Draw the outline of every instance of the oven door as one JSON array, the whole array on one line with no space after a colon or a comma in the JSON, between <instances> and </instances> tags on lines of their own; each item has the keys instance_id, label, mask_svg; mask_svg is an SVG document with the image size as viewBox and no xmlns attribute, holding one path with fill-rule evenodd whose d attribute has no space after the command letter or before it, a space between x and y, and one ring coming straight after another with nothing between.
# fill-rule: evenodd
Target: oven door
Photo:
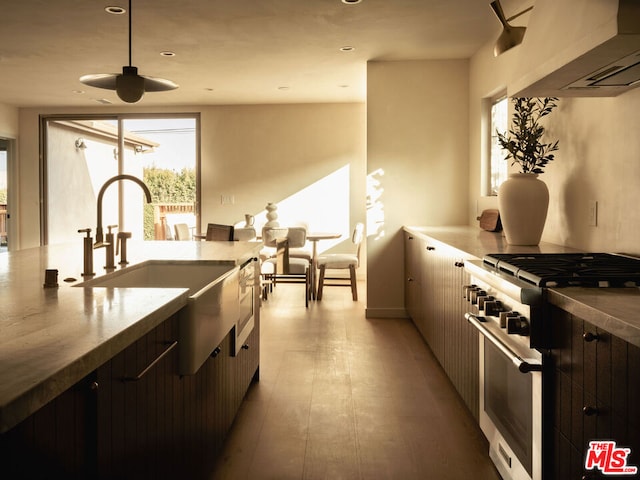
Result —
<instances>
[{"instance_id":1,"label":"oven door","mask_svg":"<svg viewBox=\"0 0 640 480\"><path fill-rule=\"evenodd\" d=\"M542 357L536 350L524 350L515 345L507 335L502 332L494 332L478 319L479 326L470 320L480 331L479 339L480 407L480 427L490 443L490 456L504 480L540 480L542 476Z\"/></svg>"}]
</instances>

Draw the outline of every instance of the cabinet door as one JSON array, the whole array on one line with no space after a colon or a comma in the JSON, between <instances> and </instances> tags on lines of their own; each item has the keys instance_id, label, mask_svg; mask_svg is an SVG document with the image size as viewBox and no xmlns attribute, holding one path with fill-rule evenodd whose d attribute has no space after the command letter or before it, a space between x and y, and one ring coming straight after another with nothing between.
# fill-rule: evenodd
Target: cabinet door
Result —
<instances>
[{"instance_id":1,"label":"cabinet door","mask_svg":"<svg viewBox=\"0 0 640 480\"><path fill-rule=\"evenodd\" d=\"M405 258L404 256L405 278L405 307L410 317L417 326L422 323L421 294L421 272L422 268L421 249L422 240L405 231L404 236Z\"/></svg>"},{"instance_id":2,"label":"cabinet door","mask_svg":"<svg viewBox=\"0 0 640 480\"><path fill-rule=\"evenodd\" d=\"M553 329L552 370L543 377L548 393L546 407L543 412L546 428L545 440L552 444L548 450L549 460L547 464L550 478L563 479L568 472L586 478L599 478L600 471L585 471L584 464L589 444L593 440L615 441L617 446L632 449L628 464L636 466L640 465L640 447L640 391L637 380L637 373L640 369L640 349L574 315L553 306L550 312Z\"/></svg>"},{"instance_id":3,"label":"cabinet door","mask_svg":"<svg viewBox=\"0 0 640 480\"><path fill-rule=\"evenodd\" d=\"M96 438L97 444L97 466L100 478L154 478L178 473L180 449L175 447L184 431L180 390L180 378L177 373L177 340L178 330L176 314L114 357L97 370L98 393Z\"/></svg>"}]
</instances>

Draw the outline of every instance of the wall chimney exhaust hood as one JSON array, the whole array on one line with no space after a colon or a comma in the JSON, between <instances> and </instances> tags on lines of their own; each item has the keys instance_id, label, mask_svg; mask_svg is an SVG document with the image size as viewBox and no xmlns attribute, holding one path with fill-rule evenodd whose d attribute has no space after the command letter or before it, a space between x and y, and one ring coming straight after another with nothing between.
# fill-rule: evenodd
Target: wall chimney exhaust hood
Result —
<instances>
[{"instance_id":1,"label":"wall chimney exhaust hood","mask_svg":"<svg viewBox=\"0 0 640 480\"><path fill-rule=\"evenodd\" d=\"M528 22L526 35L518 53L518 63L508 89L509 96L522 97L610 97L618 95L640 85L640 0L536 0L535 7Z\"/></svg>"}]
</instances>

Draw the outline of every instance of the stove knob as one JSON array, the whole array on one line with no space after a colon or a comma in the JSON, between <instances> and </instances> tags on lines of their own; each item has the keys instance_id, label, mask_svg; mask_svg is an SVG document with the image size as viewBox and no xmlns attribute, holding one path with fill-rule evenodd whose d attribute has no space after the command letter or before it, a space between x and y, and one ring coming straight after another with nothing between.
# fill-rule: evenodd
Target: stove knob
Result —
<instances>
[{"instance_id":1,"label":"stove knob","mask_svg":"<svg viewBox=\"0 0 640 480\"><path fill-rule=\"evenodd\" d=\"M523 336L529 336L529 324L526 318L522 316L512 317L507 317L507 334L517 334Z\"/></svg>"},{"instance_id":2,"label":"stove knob","mask_svg":"<svg viewBox=\"0 0 640 480\"><path fill-rule=\"evenodd\" d=\"M489 301L494 300L494 297L489 295L484 294L486 295L479 295L477 298L478 308L483 311L485 307L485 303Z\"/></svg>"},{"instance_id":3,"label":"stove knob","mask_svg":"<svg viewBox=\"0 0 640 480\"><path fill-rule=\"evenodd\" d=\"M499 313L500 328L506 328L507 326L507 319L510 317L518 317L519 313L514 311L510 311L504 310Z\"/></svg>"},{"instance_id":4,"label":"stove knob","mask_svg":"<svg viewBox=\"0 0 640 480\"><path fill-rule=\"evenodd\" d=\"M478 303L478 298L484 296L486 296L487 292L483 290L479 289L471 291L471 303L475 305Z\"/></svg>"},{"instance_id":5,"label":"stove knob","mask_svg":"<svg viewBox=\"0 0 640 480\"><path fill-rule=\"evenodd\" d=\"M501 301L492 299L491 301L484 301L484 312L486 316L498 316L502 311L503 307Z\"/></svg>"},{"instance_id":6,"label":"stove knob","mask_svg":"<svg viewBox=\"0 0 640 480\"><path fill-rule=\"evenodd\" d=\"M471 299L471 291L475 289L478 289L477 285L473 284L469 285L467 285L463 287L463 296L466 300L470 301Z\"/></svg>"}]
</instances>

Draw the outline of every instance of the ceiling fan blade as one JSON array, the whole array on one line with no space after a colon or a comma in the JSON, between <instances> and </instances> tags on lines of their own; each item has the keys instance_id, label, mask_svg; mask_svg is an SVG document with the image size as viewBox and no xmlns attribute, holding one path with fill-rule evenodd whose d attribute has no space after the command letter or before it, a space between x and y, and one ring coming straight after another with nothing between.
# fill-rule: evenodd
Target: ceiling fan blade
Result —
<instances>
[{"instance_id":1,"label":"ceiling fan blade","mask_svg":"<svg viewBox=\"0 0 640 480\"><path fill-rule=\"evenodd\" d=\"M171 80L154 77L147 76L141 75L145 80L145 92L151 92L166 91L175 89L180 86Z\"/></svg>"},{"instance_id":2,"label":"ceiling fan blade","mask_svg":"<svg viewBox=\"0 0 640 480\"><path fill-rule=\"evenodd\" d=\"M99 88L112 90L116 90L116 77L120 74L88 74L79 78L80 82L86 85Z\"/></svg>"}]
</instances>

